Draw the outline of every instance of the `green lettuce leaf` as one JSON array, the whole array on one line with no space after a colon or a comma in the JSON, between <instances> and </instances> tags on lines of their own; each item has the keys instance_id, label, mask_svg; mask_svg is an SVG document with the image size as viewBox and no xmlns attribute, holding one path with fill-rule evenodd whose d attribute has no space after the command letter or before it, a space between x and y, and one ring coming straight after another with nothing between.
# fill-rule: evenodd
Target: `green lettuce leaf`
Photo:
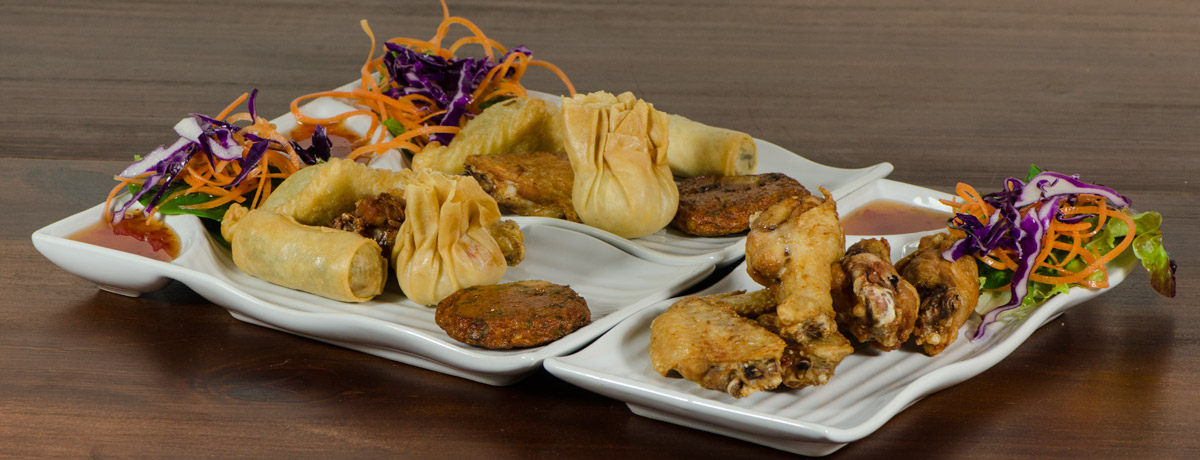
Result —
<instances>
[{"instance_id":1,"label":"green lettuce leaf","mask_svg":"<svg viewBox=\"0 0 1200 460\"><path fill-rule=\"evenodd\" d=\"M182 195L160 204L157 211L165 215L194 215L205 219L209 219L220 222L229 206L228 203L210 209L188 209L184 207L209 201L217 197L203 193L191 193ZM176 184L169 188L162 196L168 196L176 191L187 187L183 184ZM155 194L147 193L138 200L143 206L147 206ZM137 184L130 184L129 188L130 194L136 194L142 187Z\"/></svg>"},{"instance_id":2,"label":"green lettuce leaf","mask_svg":"<svg viewBox=\"0 0 1200 460\"><path fill-rule=\"evenodd\" d=\"M1152 289L1167 297L1175 297L1175 274L1177 265L1166 251L1162 241L1161 229L1155 227L1154 231L1141 233L1136 236L1132 244L1134 253L1144 267L1149 272Z\"/></svg>"}]
</instances>

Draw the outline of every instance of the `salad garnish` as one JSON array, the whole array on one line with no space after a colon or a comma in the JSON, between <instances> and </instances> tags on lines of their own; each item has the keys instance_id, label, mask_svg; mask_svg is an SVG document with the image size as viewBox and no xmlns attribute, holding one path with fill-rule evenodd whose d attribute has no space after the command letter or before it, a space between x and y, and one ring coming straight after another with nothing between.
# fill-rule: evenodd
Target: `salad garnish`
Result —
<instances>
[{"instance_id":1,"label":"salad garnish","mask_svg":"<svg viewBox=\"0 0 1200 460\"><path fill-rule=\"evenodd\" d=\"M302 96L292 101L290 110L300 124L327 125L356 116L368 116L372 120L365 137L375 142L355 149L347 157L352 159L379 154L392 149L413 153L420 152L430 141L447 145L464 123L490 105L502 100L528 95L520 80L530 66L546 68L556 74L564 83L570 96L575 94L574 87L564 73L551 63L533 58L531 51L521 45L510 50L488 37L472 22L464 18L450 15L443 0L443 19L433 37L428 40L399 37L384 42L384 53L375 58L376 42L374 34L365 20L359 23L372 42L369 57L360 70L360 86L349 91L323 91ZM345 99L363 108L328 118L312 118L299 111L300 102L319 97L332 97ZM450 27L456 24L465 27L471 34L443 47ZM455 57L465 45L481 45L484 57ZM392 135L392 140L379 142L383 129Z\"/></svg>"},{"instance_id":2,"label":"salad garnish","mask_svg":"<svg viewBox=\"0 0 1200 460\"><path fill-rule=\"evenodd\" d=\"M105 206L108 220L114 224L120 222L135 202L141 203L146 217L158 212L165 214L188 214L219 221L231 202L250 202L249 207L253 209L270 194L273 186L304 166L328 160L332 143L320 125L314 131L312 146L305 148L285 138L265 119L257 115L255 103L257 90L243 94L214 117L193 113L176 124L174 129L180 138L169 146L161 146L132 163L114 178L120 182L109 194ZM120 191L127 189L132 197L115 210L111 203ZM247 112L225 117L243 102L247 102ZM245 121L251 124L240 126L234 124Z\"/></svg>"},{"instance_id":3,"label":"salad garnish","mask_svg":"<svg viewBox=\"0 0 1200 460\"><path fill-rule=\"evenodd\" d=\"M1174 297L1176 265L1162 245L1161 216L1158 212L1137 213L1130 208L1130 201L1110 188L1081 181L1078 176L1046 171L1032 165L1024 181L1011 177L1004 180L1002 191L981 195L969 185L960 182L955 191L962 201L944 202L957 210L949 226L966 234L943 254L948 261L971 255L978 260L982 288L986 290L1009 290L1009 301L987 312L973 334L972 341L982 338L988 326L997 320L1000 314L1018 308L1027 309L1039 305L1054 295L1065 293L1073 286L1096 288L1108 287L1106 264L1130 248L1150 274L1152 287L1163 296Z\"/></svg>"}]
</instances>

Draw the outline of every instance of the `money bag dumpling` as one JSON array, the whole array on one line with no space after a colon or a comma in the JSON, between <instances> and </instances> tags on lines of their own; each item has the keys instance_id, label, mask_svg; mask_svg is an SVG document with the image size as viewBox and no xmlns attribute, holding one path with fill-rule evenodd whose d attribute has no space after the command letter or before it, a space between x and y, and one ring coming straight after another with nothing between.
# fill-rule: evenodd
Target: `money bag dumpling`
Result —
<instances>
[{"instance_id":1,"label":"money bag dumpling","mask_svg":"<svg viewBox=\"0 0 1200 460\"><path fill-rule=\"evenodd\" d=\"M627 92L615 96L604 91L562 99L564 145L574 172L572 200L582 222L629 239L653 234L671 221L678 206L678 192L667 158L669 132L667 115L654 109L652 105Z\"/></svg>"},{"instance_id":2,"label":"money bag dumpling","mask_svg":"<svg viewBox=\"0 0 1200 460\"><path fill-rule=\"evenodd\" d=\"M400 227L395 244L393 263L399 286L410 300L423 305L434 305L460 288L497 283L505 273L507 265L502 249L489 231L489 227L500 220L500 213L497 203L471 177L446 175L435 171L418 171L404 189L406 219Z\"/></svg>"}]
</instances>

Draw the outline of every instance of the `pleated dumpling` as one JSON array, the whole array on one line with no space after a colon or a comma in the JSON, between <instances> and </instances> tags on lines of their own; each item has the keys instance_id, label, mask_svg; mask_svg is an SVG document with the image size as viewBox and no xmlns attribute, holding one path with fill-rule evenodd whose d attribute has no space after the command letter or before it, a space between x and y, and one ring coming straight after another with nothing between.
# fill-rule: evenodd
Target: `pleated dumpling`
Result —
<instances>
[{"instance_id":1,"label":"pleated dumpling","mask_svg":"<svg viewBox=\"0 0 1200 460\"><path fill-rule=\"evenodd\" d=\"M416 173L404 190L406 218L400 229L396 240L393 261L399 285L409 299L423 305L433 305L461 288L499 282L508 267L500 246L489 231L489 226L501 219L498 205L478 184L474 179L466 176L453 176L427 170Z\"/></svg>"},{"instance_id":2,"label":"pleated dumpling","mask_svg":"<svg viewBox=\"0 0 1200 460\"><path fill-rule=\"evenodd\" d=\"M562 99L564 144L574 172L572 199L578 215L585 224L605 230L626 238L636 238L654 233L672 220L678 205L678 192L667 158L669 132L667 115L654 109L652 105L626 92L616 96L605 91Z\"/></svg>"}]
</instances>

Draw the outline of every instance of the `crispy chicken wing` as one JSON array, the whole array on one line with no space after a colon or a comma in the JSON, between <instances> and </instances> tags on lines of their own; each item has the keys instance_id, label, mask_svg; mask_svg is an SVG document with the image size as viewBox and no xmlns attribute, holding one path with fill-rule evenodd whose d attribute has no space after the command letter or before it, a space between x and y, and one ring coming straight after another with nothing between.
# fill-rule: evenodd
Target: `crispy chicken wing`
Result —
<instances>
[{"instance_id":1,"label":"crispy chicken wing","mask_svg":"<svg viewBox=\"0 0 1200 460\"><path fill-rule=\"evenodd\" d=\"M784 338L786 345L780 360L782 375L782 384L790 388L803 388L809 386L826 384L833 375L836 368L845 357L854 351L849 340L839 333L832 313L811 315L799 324L787 325L781 322L778 315L772 312L758 316L757 321L760 325Z\"/></svg>"},{"instance_id":2,"label":"crispy chicken wing","mask_svg":"<svg viewBox=\"0 0 1200 460\"><path fill-rule=\"evenodd\" d=\"M777 306L777 302L773 294L767 289L747 293L741 290L727 293L713 294L701 297L710 301L719 302L739 315L753 319L765 313L773 312Z\"/></svg>"},{"instance_id":3,"label":"crispy chicken wing","mask_svg":"<svg viewBox=\"0 0 1200 460\"><path fill-rule=\"evenodd\" d=\"M655 370L666 377L673 371L705 388L723 391L739 399L760 390L773 389L781 383L780 359L786 346L784 340L751 320L741 317L719 297L687 297L677 302L657 317L651 325L650 358Z\"/></svg>"},{"instance_id":4,"label":"crispy chicken wing","mask_svg":"<svg viewBox=\"0 0 1200 460\"><path fill-rule=\"evenodd\" d=\"M931 356L938 354L956 340L959 330L974 310L979 298L980 287L977 267L973 258L964 257L952 262L944 259L941 254L957 239L948 233L940 233L921 238L917 251L896 262L896 268L900 275L914 285L921 300L914 333L917 345L922 345L925 353Z\"/></svg>"},{"instance_id":5,"label":"crispy chicken wing","mask_svg":"<svg viewBox=\"0 0 1200 460\"><path fill-rule=\"evenodd\" d=\"M746 260L750 277L771 290L778 302L776 313L760 318L760 322L774 328L789 344L784 359L784 384L793 388L825 384L832 375L834 368L853 350L848 340L838 332L832 302L832 265L840 260L844 251L844 235L837 215L836 204L828 192L822 188L823 199L814 196L786 198L761 213L752 220L746 248Z\"/></svg>"},{"instance_id":6,"label":"crispy chicken wing","mask_svg":"<svg viewBox=\"0 0 1200 460\"><path fill-rule=\"evenodd\" d=\"M890 246L886 239L864 239L850 246L840 263L832 265L833 288L832 292L834 309L837 315L837 322L860 342L871 343L875 348L886 351L897 349L910 337L914 327L920 302L917 291L913 285L899 275L890 261Z\"/></svg>"},{"instance_id":7,"label":"crispy chicken wing","mask_svg":"<svg viewBox=\"0 0 1200 460\"><path fill-rule=\"evenodd\" d=\"M571 197L574 175L570 162L565 153L530 152L487 155L474 155L466 157L464 165L467 174L473 176L487 193L495 198L499 204L520 215L560 218L577 222L581 221L574 208Z\"/></svg>"}]
</instances>

